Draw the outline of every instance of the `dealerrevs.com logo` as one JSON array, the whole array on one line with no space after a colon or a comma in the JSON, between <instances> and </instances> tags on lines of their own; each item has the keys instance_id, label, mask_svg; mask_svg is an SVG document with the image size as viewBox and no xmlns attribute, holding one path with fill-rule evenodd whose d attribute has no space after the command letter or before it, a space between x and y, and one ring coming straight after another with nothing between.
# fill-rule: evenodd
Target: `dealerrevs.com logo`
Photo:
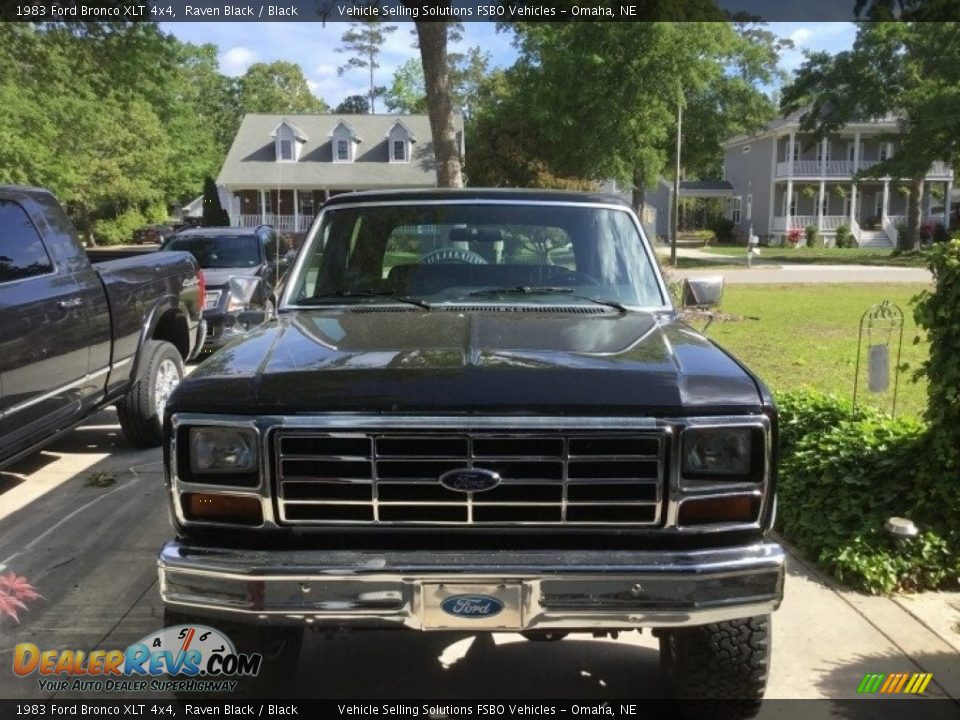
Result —
<instances>
[{"instance_id":1,"label":"dealerrevs.com logo","mask_svg":"<svg viewBox=\"0 0 960 720\"><path fill-rule=\"evenodd\" d=\"M117 692L156 691L213 692L234 691L238 677L253 677L259 673L263 659L260 653L238 653L232 641L217 629L199 625L181 625L166 628L147 636L123 650L118 649L108 650L41 649L33 643L20 643L14 647L13 672L22 678L37 673L41 690L50 691L71 690Z\"/></svg>"}]
</instances>

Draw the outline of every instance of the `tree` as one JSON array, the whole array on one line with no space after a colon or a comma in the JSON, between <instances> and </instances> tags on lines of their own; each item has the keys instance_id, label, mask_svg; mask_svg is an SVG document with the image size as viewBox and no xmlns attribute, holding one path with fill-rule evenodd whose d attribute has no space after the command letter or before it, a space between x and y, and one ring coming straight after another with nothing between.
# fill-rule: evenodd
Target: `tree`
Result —
<instances>
[{"instance_id":1,"label":"tree","mask_svg":"<svg viewBox=\"0 0 960 720\"><path fill-rule=\"evenodd\" d=\"M786 112L802 110L801 127L819 139L851 122L878 119L895 115L899 132L882 137L896 143L892 157L858 173L857 177L909 177L910 185L907 227L900 244L902 249L919 247L922 196L925 177L934 161L941 160L954 164L960 157L960 71L960 24L915 22L863 23L858 24L857 36L852 49L832 56L826 53L811 53L783 94L782 109Z\"/></svg>"},{"instance_id":2,"label":"tree","mask_svg":"<svg viewBox=\"0 0 960 720\"><path fill-rule=\"evenodd\" d=\"M379 55L388 35L396 31L397 25L384 25L381 20L367 20L350 23L350 29L341 36L342 47L336 50L340 53L351 53L345 64L337 68L340 75L355 69L366 69L369 74L369 112L375 112L375 98L384 94L386 88L375 86L375 71L380 67Z\"/></svg>"},{"instance_id":3,"label":"tree","mask_svg":"<svg viewBox=\"0 0 960 720\"><path fill-rule=\"evenodd\" d=\"M427 105L432 134L438 187L463 187L463 180L460 153L454 122L454 113L450 81L450 69L447 51L449 22L415 21L426 89ZM450 3L416 3L422 17L427 15L426 8L450 7Z\"/></svg>"},{"instance_id":4,"label":"tree","mask_svg":"<svg viewBox=\"0 0 960 720\"><path fill-rule=\"evenodd\" d=\"M754 80L770 77L776 66L776 53L757 53L753 48L753 38L745 34L742 26L719 22L649 23L527 23L517 27L520 58L510 73L510 83L517 87L499 111L502 116L522 117L539 136L535 146L554 175L600 180L611 178L634 188L634 205L642 211L645 189L662 177L674 152L677 108L696 109L701 118L715 125L714 135L723 135L731 126L730 118L741 114L744 128L767 119L774 109L767 103L766 111L744 115L739 102L748 95L756 109L764 105L751 88ZM708 166L705 147L693 148L701 166ZM727 118L719 126L711 114ZM720 147L712 145L714 159Z\"/></svg>"},{"instance_id":5,"label":"tree","mask_svg":"<svg viewBox=\"0 0 960 720\"><path fill-rule=\"evenodd\" d=\"M284 61L277 61L272 63L254 63L239 80L239 105L242 113L324 113L329 111L327 103L313 95L299 65Z\"/></svg>"},{"instance_id":6,"label":"tree","mask_svg":"<svg viewBox=\"0 0 960 720\"><path fill-rule=\"evenodd\" d=\"M384 101L387 109L393 112L412 114L424 113L426 109L426 91L422 65L419 59L411 58L399 66L395 71L391 85L384 94Z\"/></svg>"},{"instance_id":7,"label":"tree","mask_svg":"<svg viewBox=\"0 0 960 720\"><path fill-rule=\"evenodd\" d=\"M338 114L367 114L370 110L367 98L361 95L353 95L346 98L335 108L334 112Z\"/></svg>"},{"instance_id":8,"label":"tree","mask_svg":"<svg viewBox=\"0 0 960 720\"><path fill-rule=\"evenodd\" d=\"M212 177L208 176L204 179L203 206L203 215L202 220L203 226L208 227L229 226L230 223L228 214L223 208L220 201L218 190Z\"/></svg>"}]
</instances>

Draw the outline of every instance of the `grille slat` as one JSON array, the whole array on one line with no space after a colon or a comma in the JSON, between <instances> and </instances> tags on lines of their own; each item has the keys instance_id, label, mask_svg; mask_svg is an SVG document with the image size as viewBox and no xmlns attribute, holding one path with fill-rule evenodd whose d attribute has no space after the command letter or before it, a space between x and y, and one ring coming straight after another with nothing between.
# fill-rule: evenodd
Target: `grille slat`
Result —
<instances>
[{"instance_id":1,"label":"grille slat","mask_svg":"<svg viewBox=\"0 0 960 720\"><path fill-rule=\"evenodd\" d=\"M481 525L595 525L652 526L660 523L665 471L665 442L663 434L651 431L519 432L478 431L380 432L373 430L352 432L280 431L274 437L274 469L280 522L288 524ZM462 492L442 486L438 478L446 472L466 468L491 470L501 477L500 485L485 491Z\"/></svg>"}]
</instances>

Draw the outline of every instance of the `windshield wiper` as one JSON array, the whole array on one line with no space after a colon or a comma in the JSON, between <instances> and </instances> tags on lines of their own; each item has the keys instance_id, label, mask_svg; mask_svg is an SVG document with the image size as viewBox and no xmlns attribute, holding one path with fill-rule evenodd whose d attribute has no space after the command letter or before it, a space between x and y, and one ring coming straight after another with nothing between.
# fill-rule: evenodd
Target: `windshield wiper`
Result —
<instances>
[{"instance_id":1,"label":"windshield wiper","mask_svg":"<svg viewBox=\"0 0 960 720\"><path fill-rule=\"evenodd\" d=\"M629 309L624 305L618 301L614 300L603 299L586 296L575 295L574 298L587 301L596 304L615 309L624 314L628 313Z\"/></svg>"},{"instance_id":2,"label":"windshield wiper","mask_svg":"<svg viewBox=\"0 0 960 720\"><path fill-rule=\"evenodd\" d=\"M574 288L568 287L546 286L516 286L512 287L486 288L467 294L472 297L485 296L501 294L569 294L574 292ZM628 308L618 301L571 294L572 298L585 301L615 309L624 314L629 312Z\"/></svg>"},{"instance_id":3,"label":"windshield wiper","mask_svg":"<svg viewBox=\"0 0 960 720\"><path fill-rule=\"evenodd\" d=\"M501 294L564 294L571 293L575 290L570 287L544 286L525 286L521 285L510 287L496 287L486 288L468 293L468 297L477 297Z\"/></svg>"},{"instance_id":4,"label":"windshield wiper","mask_svg":"<svg viewBox=\"0 0 960 720\"><path fill-rule=\"evenodd\" d=\"M430 304L416 297L395 295L393 290L384 290L344 289L331 292L318 294L308 298L303 299L299 302L308 304L313 303L322 303L325 299L362 297L365 298L383 298L388 300L412 305L429 310L432 308Z\"/></svg>"}]
</instances>

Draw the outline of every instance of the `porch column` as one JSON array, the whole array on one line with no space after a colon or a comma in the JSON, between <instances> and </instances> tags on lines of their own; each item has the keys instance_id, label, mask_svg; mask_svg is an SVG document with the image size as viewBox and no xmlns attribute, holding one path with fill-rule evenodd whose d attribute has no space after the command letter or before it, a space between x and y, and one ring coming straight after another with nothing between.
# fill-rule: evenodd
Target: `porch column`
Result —
<instances>
[{"instance_id":1,"label":"porch column","mask_svg":"<svg viewBox=\"0 0 960 720\"><path fill-rule=\"evenodd\" d=\"M261 224L266 224L266 193L262 188L259 193Z\"/></svg>"},{"instance_id":2,"label":"porch column","mask_svg":"<svg viewBox=\"0 0 960 720\"><path fill-rule=\"evenodd\" d=\"M788 136L787 152L788 172L787 190L785 211L785 233L788 234L792 228L792 216L791 207L792 203L793 187L795 144L796 140L795 135L795 131L791 130Z\"/></svg>"},{"instance_id":3,"label":"porch column","mask_svg":"<svg viewBox=\"0 0 960 720\"><path fill-rule=\"evenodd\" d=\"M822 232L823 228L823 224L825 192L825 180L822 176L819 185L819 189L817 211L818 222L817 224L818 232Z\"/></svg>"},{"instance_id":4,"label":"porch column","mask_svg":"<svg viewBox=\"0 0 960 720\"><path fill-rule=\"evenodd\" d=\"M946 182L945 193L945 200L944 205L945 211L944 224L948 231L950 230L951 212L951 195L953 187L952 178Z\"/></svg>"},{"instance_id":5,"label":"porch column","mask_svg":"<svg viewBox=\"0 0 960 720\"><path fill-rule=\"evenodd\" d=\"M822 140L821 147L821 160L820 173L821 177L825 177L827 169L827 160L829 145L829 141L826 137Z\"/></svg>"},{"instance_id":6,"label":"porch column","mask_svg":"<svg viewBox=\"0 0 960 720\"><path fill-rule=\"evenodd\" d=\"M861 137L861 133L857 130L854 134L854 149L853 168L852 168L854 175L859 169ZM856 209L858 190L856 182L852 183L850 210L851 227L856 221Z\"/></svg>"},{"instance_id":7,"label":"porch column","mask_svg":"<svg viewBox=\"0 0 960 720\"><path fill-rule=\"evenodd\" d=\"M883 189L881 222L886 219L888 215L889 203L889 180L884 180Z\"/></svg>"},{"instance_id":8,"label":"porch column","mask_svg":"<svg viewBox=\"0 0 960 720\"><path fill-rule=\"evenodd\" d=\"M924 212L924 218L931 216L932 206L932 183L928 182L924 182L923 185L922 196L925 201L926 208Z\"/></svg>"},{"instance_id":9,"label":"porch column","mask_svg":"<svg viewBox=\"0 0 960 720\"><path fill-rule=\"evenodd\" d=\"M293 232L299 232L299 202L298 191L296 188L293 191L294 224Z\"/></svg>"}]
</instances>

